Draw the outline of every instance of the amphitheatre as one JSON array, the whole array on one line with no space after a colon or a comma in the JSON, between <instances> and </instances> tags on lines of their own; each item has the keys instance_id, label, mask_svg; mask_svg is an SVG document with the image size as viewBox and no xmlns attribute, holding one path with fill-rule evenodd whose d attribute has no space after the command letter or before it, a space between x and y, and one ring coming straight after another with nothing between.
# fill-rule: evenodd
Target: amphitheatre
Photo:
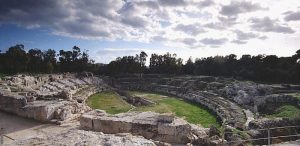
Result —
<instances>
[{"instance_id":1,"label":"amphitheatre","mask_svg":"<svg viewBox=\"0 0 300 146\"><path fill-rule=\"evenodd\" d=\"M281 143L299 140L300 126L300 86L289 84L265 84L238 80L231 78L204 76L177 76L153 74L137 75L127 75L111 77L94 75L88 72L75 74L70 73L58 74L39 74L33 75L21 74L0 78L0 117L0 125L4 145L140 145L244 145L260 145ZM293 137L283 137L287 135L297 135ZM279 129L273 127L288 127ZM268 140L268 136L273 138Z\"/></svg>"}]
</instances>

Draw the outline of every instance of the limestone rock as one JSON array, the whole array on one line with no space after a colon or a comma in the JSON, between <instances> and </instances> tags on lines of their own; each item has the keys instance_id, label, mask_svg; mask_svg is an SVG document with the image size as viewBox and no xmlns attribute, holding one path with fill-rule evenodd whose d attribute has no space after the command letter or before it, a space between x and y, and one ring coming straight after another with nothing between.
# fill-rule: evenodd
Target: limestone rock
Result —
<instances>
[{"instance_id":1,"label":"limestone rock","mask_svg":"<svg viewBox=\"0 0 300 146\"><path fill-rule=\"evenodd\" d=\"M62 90L64 91L60 92L58 96L61 98L69 100L72 100L72 93L71 95L70 91L66 90Z\"/></svg>"},{"instance_id":2,"label":"limestone rock","mask_svg":"<svg viewBox=\"0 0 300 146\"><path fill-rule=\"evenodd\" d=\"M164 115L164 120L168 120L164 122L158 121L161 120L160 114L152 112L143 112L141 113L137 112L133 112L125 113L114 115L109 115L101 113L100 114L95 111L91 111L81 116L80 120L80 124L83 129L87 129L95 131L100 131L104 133L108 133L112 134L119 133L131 133L134 135L139 135L143 136L148 139L153 139L159 141L171 143L178 143L185 144L189 142L195 140L192 133L191 126L187 122L181 119L177 118L171 118L171 121L169 116Z\"/></svg>"},{"instance_id":3,"label":"limestone rock","mask_svg":"<svg viewBox=\"0 0 300 146\"><path fill-rule=\"evenodd\" d=\"M221 136L221 132L214 126L211 126L209 130L209 137L217 136L220 137Z\"/></svg>"},{"instance_id":4,"label":"limestone rock","mask_svg":"<svg viewBox=\"0 0 300 146\"><path fill-rule=\"evenodd\" d=\"M12 145L10 146L27 145L77 145L75 146L82 145L93 145L114 146L155 146L155 143L142 137L138 136L133 136L130 134L115 135L109 134L104 134L100 132L85 131L83 130L71 129L67 131L59 134L51 135L46 137L42 137L42 138L37 137L15 141L9 145Z\"/></svg>"}]
</instances>

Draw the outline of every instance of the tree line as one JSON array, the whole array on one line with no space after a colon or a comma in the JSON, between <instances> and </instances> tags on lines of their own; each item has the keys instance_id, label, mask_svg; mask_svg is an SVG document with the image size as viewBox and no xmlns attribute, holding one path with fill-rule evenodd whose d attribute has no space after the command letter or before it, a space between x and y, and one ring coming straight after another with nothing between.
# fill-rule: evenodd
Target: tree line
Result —
<instances>
[{"instance_id":1,"label":"tree line","mask_svg":"<svg viewBox=\"0 0 300 146\"><path fill-rule=\"evenodd\" d=\"M41 51L40 49L31 49L25 52L24 45L16 45L11 47L5 52L0 52L0 73L9 74L21 73L25 72L32 73L45 73L76 72L89 71L97 74L113 76L123 74L158 74L181 75L199 75L218 76L231 77L249 80L267 82L275 82L280 83L284 82L289 83L300 83L300 49L294 55L287 57L279 57L275 55L258 55L254 56L248 55L244 55L238 59L234 53L226 56L218 56L192 59L190 57L184 64L182 59L177 57L177 55L168 53L161 55L154 53L150 55L149 65L147 67L146 62L149 55L142 51L142 52L133 56L127 56L119 57L105 65L96 64L88 55L87 51L82 51L79 47L75 46L69 51L61 50L57 53L54 49L49 49L45 51Z\"/></svg>"},{"instance_id":2,"label":"tree line","mask_svg":"<svg viewBox=\"0 0 300 146\"><path fill-rule=\"evenodd\" d=\"M55 50L51 49L44 51L37 49L32 49L25 51L24 45L20 44L11 47L5 52L0 52L0 73L6 74L27 73L50 73L69 72L96 71L97 67L92 59L90 59L86 50L82 52L80 48L76 46L72 47L72 51L67 51L61 50L57 53Z\"/></svg>"},{"instance_id":3,"label":"tree line","mask_svg":"<svg viewBox=\"0 0 300 146\"><path fill-rule=\"evenodd\" d=\"M143 59L143 66L139 66L140 62L139 57L141 55L119 57L115 60L111 62L107 65L102 67L101 74L113 75L133 73L155 74L190 75L198 75L217 76L232 77L242 79L257 81L277 83L300 83L300 49L295 54L289 57L279 57L275 55L260 55L254 56L248 55L244 55L238 59L236 55L232 54L225 56L218 56L201 58L197 58L194 60L190 57L184 64L182 58L177 58L176 54L167 53L163 55L151 54L148 68L145 64L146 58ZM147 56L147 54L144 54L143 57Z\"/></svg>"}]
</instances>

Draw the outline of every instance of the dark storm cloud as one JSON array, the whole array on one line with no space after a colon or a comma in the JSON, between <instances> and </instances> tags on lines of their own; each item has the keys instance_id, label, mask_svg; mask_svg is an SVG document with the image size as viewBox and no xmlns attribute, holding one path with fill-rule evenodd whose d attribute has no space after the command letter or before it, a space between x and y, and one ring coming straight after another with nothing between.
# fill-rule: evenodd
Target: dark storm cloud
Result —
<instances>
[{"instance_id":1,"label":"dark storm cloud","mask_svg":"<svg viewBox=\"0 0 300 146\"><path fill-rule=\"evenodd\" d=\"M233 16L237 15L241 13L254 12L252 11L263 10L267 8L263 8L258 4L254 4L250 2L244 1L241 2L233 1L228 5L226 5L222 6L220 13L226 16Z\"/></svg>"},{"instance_id":2,"label":"dark storm cloud","mask_svg":"<svg viewBox=\"0 0 300 146\"><path fill-rule=\"evenodd\" d=\"M294 33L295 31L288 26L287 25L283 25L278 23L278 20L273 19L275 20L268 18L270 17L266 17L262 18L252 18L249 20L252 24L250 26L254 31L267 32L272 32L288 34L289 33Z\"/></svg>"},{"instance_id":3,"label":"dark storm cloud","mask_svg":"<svg viewBox=\"0 0 300 146\"><path fill-rule=\"evenodd\" d=\"M0 6L0 23L13 23L24 26L28 27L37 26L42 26L50 27L54 33L59 34L76 37L99 37L106 38L111 37L111 29L105 29L106 25L111 24L107 21L118 21L116 17L117 11L123 5L117 0L107 0L103 1L93 0L75 0L73 1L67 0L7 0L2 0ZM99 28L102 24L103 28Z\"/></svg>"},{"instance_id":4,"label":"dark storm cloud","mask_svg":"<svg viewBox=\"0 0 300 146\"><path fill-rule=\"evenodd\" d=\"M20 24L31 25L39 25L55 23L56 22L71 15L71 11L68 11L69 4L61 2L60 0L53 0L49 1L43 0L28 0L24 1L14 0L1 0L0 5L0 22L11 22Z\"/></svg>"}]
</instances>

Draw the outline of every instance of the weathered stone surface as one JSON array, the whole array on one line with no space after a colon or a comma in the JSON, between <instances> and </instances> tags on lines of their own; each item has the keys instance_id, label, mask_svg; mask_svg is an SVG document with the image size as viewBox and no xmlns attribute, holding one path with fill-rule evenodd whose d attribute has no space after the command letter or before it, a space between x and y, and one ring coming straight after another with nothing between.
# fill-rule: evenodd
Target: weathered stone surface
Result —
<instances>
[{"instance_id":1,"label":"weathered stone surface","mask_svg":"<svg viewBox=\"0 0 300 146\"><path fill-rule=\"evenodd\" d=\"M67 131L59 134L58 134L40 138L41 137L36 137L28 139L20 140L14 142L10 144L4 146L29 145L65 145L84 146L89 145L94 146L98 145L107 146L155 146L155 143L140 136L132 136L131 134L127 133L114 135L110 134L104 134L100 132L96 132L80 130L76 129L71 129Z\"/></svg>"},{"instance_id":2,"label":"weathered stone surface","mask_svg":"<svg viewBox=\"0 0 300 146\"><path fill-rule=\"evenodd\" d=\"M25 117L32 118L36 120L44 122L55 121L66 121L77 117L81 114L91 109L84 103L87 97L95 93L106 89L105 83L100 78L90 75L86 77L76 78L76 76L72 74L68 74L60 75L53 74L49 75L40 75L32 76L22 75L18 75L10 77L5 77L0 83L0 110L13 113ZM75 96L73 101L73 95Z\"/></svg>"},{"instance_id":3,"label":"weathered stone surface","mask_svg":"<svg viewBox=\"0 0 300 146\"><path fill-rule=\"evenodd\" d=\"M23 96L14 94L12 95L3 94L5 95L0 95L0 109L5 111L8 112L17 113L21 111L23 107L27 104L27 99Z\"/></svg>"},{"instance_id":4,"label":"weathered stone surface","mask_svg":"<svg viewBox=\"0 0 300 146\"><path fill-rule=\"evenodd\" d=\"M148 139L151 139L164 142L173 143L178 143L185 144L189 142L194 140L193 133L191 125L182 119L176 118L170 118L170 115L161 115L157 113L149 112L141 112L143 113L135 112L125 113L114 115L100 114L94 111L85 114L81 117L80 121L82 129L87 129L95 131L100 131L104 133L114 134L117 133L131 133L134 135L139 135L143 136ZM200 132L201 129L197 129L199 130L197 134L202 134L206 135L206 132ZM202 135L198 137L204 138L205 136Z\"/></svg>"},{"instance_id":5,"label":"weathered stone surface","mask_svg":"<svg viewBox=\"0 0 300 146\"><path fill-rule=\"evenodd\" d=\"M223 95L229 98L231 98L236 102L241 105L253 105L253 103L256 99L259 96L263 96L271 93L272 92L272 88L271 87L267 85L259 84L251 82L232 82L234 83L228 84L223 90L222 88L223 94Z\"/></svg>"},{"instance_id":6,"label":"weathered stone surface","mask_svg":"<svg viewBox=\"0 0 300 146\"><path fill-rule=\"evenodd\" d=\"M291 104L297 106L299 106L300 104L300 100L292 96L283 94L272 94L270 95L262 96L258 98L254 101L254 105L255 104L257 108L257 112L268 112L268 107L273 106L279 106L283 104ZM300 118L300 115L299 116Z\"/></svg>"},{"instance_id":7,"label":"weathered stone surface","mask_svg":"<svg viewBox=\"0 0 300 146\"><path fill-rule=\"evenodd\" d=\"M72 93L71 95L70 91L66 90L61 91L58 95L59 97L64 99L71 100L72 100Z\"/></svg>"}]
</instances>

